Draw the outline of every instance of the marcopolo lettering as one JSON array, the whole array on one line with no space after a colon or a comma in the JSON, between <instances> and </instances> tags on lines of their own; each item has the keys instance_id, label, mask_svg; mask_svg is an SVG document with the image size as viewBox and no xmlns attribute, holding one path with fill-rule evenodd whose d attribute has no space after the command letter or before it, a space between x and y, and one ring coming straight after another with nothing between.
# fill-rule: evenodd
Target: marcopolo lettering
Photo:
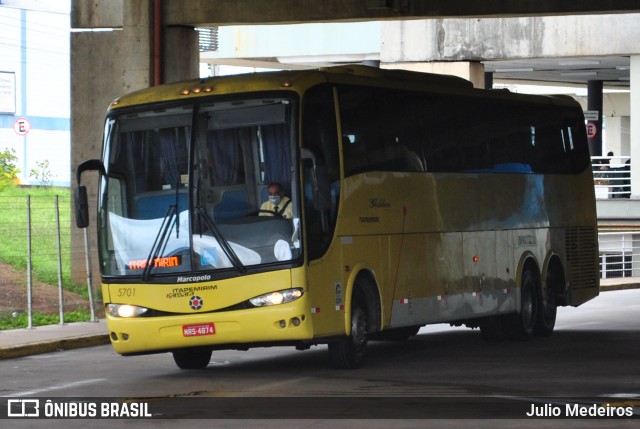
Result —
<instances>
[{"instance_id":1,"label":"marcopolo lettering","mask_svg":"<svg viewBox=\"0 0 640 429\"><path fill-rule=\"evenodd\" d=\"M179 283L186 283L204 281L208 281L212 279L211 275L201 275L199 276L178 276L176 282Z\"/></svg>"}]
</instances>

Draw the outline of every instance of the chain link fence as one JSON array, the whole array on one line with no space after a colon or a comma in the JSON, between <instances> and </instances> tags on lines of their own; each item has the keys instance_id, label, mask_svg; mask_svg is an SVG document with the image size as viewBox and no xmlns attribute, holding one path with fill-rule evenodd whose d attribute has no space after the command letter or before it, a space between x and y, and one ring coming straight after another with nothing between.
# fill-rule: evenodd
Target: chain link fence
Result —
<instances>
[{"instance_id":1,"label":"chain link fence","mask_svg":"<svg viewBox=\"0 0 640 429\"><path fill-rule=\"evenodd\" d=\"M86 252L73 250L71 244L71 228L76 228L72 222L70 192L64 189L59 195L51 191L44 190L33 195L17 195L0 193L0 314L12 314L27 313L30 327L33 313L54 314L58 312L60 316L60 324L64 323L64 312L81 310L91 312L91 319L95 320L94 304L89 282L83 283L76 279L90 279L86 272L73 272L73 267L84 267L87 256Z\"/></svg>"}]
</instances>

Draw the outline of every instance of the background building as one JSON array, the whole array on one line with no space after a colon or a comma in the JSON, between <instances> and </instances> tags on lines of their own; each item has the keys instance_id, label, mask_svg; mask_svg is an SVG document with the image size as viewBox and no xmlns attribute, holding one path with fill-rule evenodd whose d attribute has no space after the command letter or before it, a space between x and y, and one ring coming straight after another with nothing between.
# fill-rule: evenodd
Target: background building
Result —
<instances>
[{"instance_id":1,"label":"background building","mask_svg":"<svg viewBox=\"0 0 640 429\"><path fill-rule=\"evenodd\" d=\"M21 184L41 185L38 176L29 176L32 169L48 169L49 185L69 186L71 169L70 92L70 0L0 0L0 151L7 149L14 151L18 159L17 166L21 171L18 176Z\"/></svg>"}]
</instances>

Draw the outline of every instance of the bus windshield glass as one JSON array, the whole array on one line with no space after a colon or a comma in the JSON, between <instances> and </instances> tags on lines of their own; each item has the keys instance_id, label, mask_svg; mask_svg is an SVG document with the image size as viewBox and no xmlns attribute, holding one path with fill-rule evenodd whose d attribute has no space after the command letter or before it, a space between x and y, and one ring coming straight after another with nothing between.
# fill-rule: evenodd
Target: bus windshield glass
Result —
<instances>
[{"instance_id":1,"label":"bus windshield glass","mask_svg":"<svg viewBox=\"0 0 640 429\"><path fill-rule=\"evenodd\" d=\"M153 276L184 274L195 272L218 272L218 276L231 276L267 265L293 263L300 255L300 227L294 168L291 158L293 145L291 116L292 100L279 98L231 100L168 108L157 108L111 116L106 124L104 155L107 176L100 195L101 215L99 219L101 267L105 276L137 276L146 281Z\"/></svg>"}]
</instances>

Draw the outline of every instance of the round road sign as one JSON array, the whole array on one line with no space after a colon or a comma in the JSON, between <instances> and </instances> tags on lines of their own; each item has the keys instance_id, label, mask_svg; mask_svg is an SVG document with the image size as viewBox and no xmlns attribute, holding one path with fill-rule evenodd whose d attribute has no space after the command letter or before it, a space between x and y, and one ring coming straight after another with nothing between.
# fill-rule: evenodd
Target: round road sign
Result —
<instances>
[{"instance_id":1,"label":"round road sign","mask_svg":"<svg viewBox=\"0 0 640 429\"><path fill-rule=\"evenodd\" d=\"M588 122L586 126L587 135L589 139L594 139L597 134L597 125L593 122Z\"/></svg>"},{"instance_id":2,"label":"round road sign","mask_svg":"<svg viewBox=\"0 0 640 429\"><path fill-rule=\"evenodd\" d=\"M26 136L29 132L31 127L30 122L25 118L19 118L14 121L13 128L17 135Z\"/></svg>"}]
</instances>

